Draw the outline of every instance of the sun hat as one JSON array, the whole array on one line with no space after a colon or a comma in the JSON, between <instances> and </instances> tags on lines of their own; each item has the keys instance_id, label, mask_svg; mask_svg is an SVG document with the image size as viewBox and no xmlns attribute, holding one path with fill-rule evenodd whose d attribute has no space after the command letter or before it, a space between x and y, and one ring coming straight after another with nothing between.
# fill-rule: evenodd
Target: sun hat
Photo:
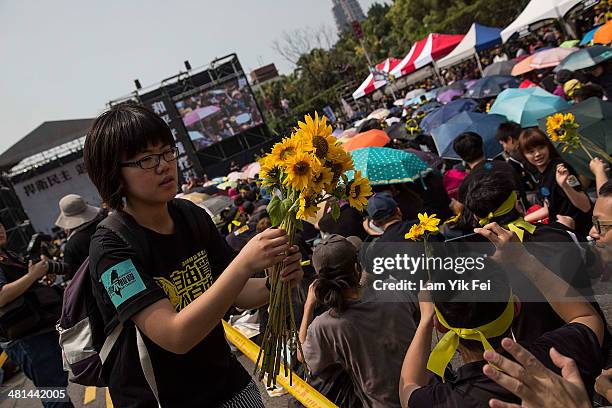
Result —
<instances>
[{"instance_id":1,"label":"sun hat","mask_svg":"<svg viewBox=\"0 0 612 408\"><path fill-rule=\"evenodd\" d=\"M89 205L85 202L81 196L74 194L70 194L63 197L59 202L60 214L55 223L58 226L65 229L74 229L95 219L100 212L100 208Z\"/></svg>"}]
</instances>

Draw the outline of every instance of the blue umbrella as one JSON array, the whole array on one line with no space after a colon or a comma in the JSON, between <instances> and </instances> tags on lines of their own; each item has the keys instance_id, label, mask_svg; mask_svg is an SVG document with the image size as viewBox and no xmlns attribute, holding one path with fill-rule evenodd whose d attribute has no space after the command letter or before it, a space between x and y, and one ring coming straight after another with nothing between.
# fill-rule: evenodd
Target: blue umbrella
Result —
<instances>
[{"instance_id":1,"label":"blue umbrella","mask_svg":"<svg viewBox=\"0 0 612 408\"><path fill-rule=\"evenodd\" d=\"M421 114L426 114L432 111L441 107L441 105L436 101L432 101L434 102L429 102L422 105L416 109L413 115L413 116L417 116Z\"/></svg>"},{"instance_id":2,"label":"blue umbrella","mask_svg":"<svg viewBox=\"0 0 612 408\"><path fill-rule=\"evenodd\" d=\"M490 114L499 114L505 116L508 120L518 123L524 128L538 125L538 119L569 107L569 103L561 98L550 93L539 87L531 87L533 88L511 89L507 89L499 94L489 113Z\"/></svg>"},{"instance_id":3,"label":"blue umbrella","mask_svg":"<svg viewBox=\"0 0 612 408\"><path fill-rule=\"evenodd\" d=\"M480 135L483 139L486 158L492 158L498 155L502 152L502 148L495 136L498 128L500 124L506 122L506 118L500 115L491 115L473 112L461 112L444 124L438 127L431 132L438 151L442 158L455 159L460 159L453 147L453 142L461 133L468 132L474 132Z\"/></svg>"},{"instance_id":4,"label":"blue umbrella","mask_svg":"<svg viewBox=\"0 0 612 408\"><path fill-rule=\"evenodd\" d=\"M381 147L367 147L352 151L351 154L356 170L361 171L363 177L367 177L372 185L393 184L408 182L412 182L430 172L431 168L415 154L396 149ZM350 180L354 175L346 173Z\"/></svg>"},{"instance_id":5,"label":"blue umbrella","mask_svg":"<svg viewBox=\"0 0 612 408\"><path fill-rule=\"evenodd\" d=\"M598 25L585 34L585 35L581 41L580 40L579 46L584 46L588 44L593 40L595 32L602 26L600 25Z\"/></svg>"},{"instance_id":6,"label":"blue umbrella","mask_svg":"<svg viewBox=\"0 0 612 408\"><path fill-rule=\"evenodd\" d=\"M473 111L477 108L478 104L477 102L471 99L458 99L447 104L431 112L422 119L420 126L424 132L428 133L437 127L443 124L458 114L465 111Z\"/></svg>"},{"instance_id":7,"label":"blue umbrella","mask_svg":"<svg viewBox=\"0 0 612 408\"><path fill-rule=\"evenodd\" d=\"M466 97L479 99L493 97L499 94L504 90L510 88L516 88L520 85L518 81L514 76L498 75L494 75L490 76L486 76L479 80L468 89L465 95Z\"/></svg>"}]
</instances>

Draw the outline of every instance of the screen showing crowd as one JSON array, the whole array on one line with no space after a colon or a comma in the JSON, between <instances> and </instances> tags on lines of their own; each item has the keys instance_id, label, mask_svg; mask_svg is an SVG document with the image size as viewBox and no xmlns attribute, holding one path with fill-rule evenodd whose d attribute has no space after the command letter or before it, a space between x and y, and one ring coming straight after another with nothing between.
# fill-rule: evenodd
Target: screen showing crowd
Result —
<instances>
[{"instance_id":1,"label":"screen showing crowd","mask_svg":"<svg viewBox=\"0 0 612 408\"><path fill-rule=\"evenodd\" d=\"M263 122L255 100L243 76L214 87L209 88L180 100L175 103L190 137L196 149L202 149L228 138L236 135Z\"/></svg>"}]
</instances>

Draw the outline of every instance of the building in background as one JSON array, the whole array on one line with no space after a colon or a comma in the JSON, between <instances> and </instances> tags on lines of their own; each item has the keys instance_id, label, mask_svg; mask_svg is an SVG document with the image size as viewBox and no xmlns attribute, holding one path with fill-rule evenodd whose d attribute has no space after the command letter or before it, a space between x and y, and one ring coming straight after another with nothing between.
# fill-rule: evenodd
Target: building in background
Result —
<instances>
[{"instance_id":1,"label":"building in background","mask_svg":"<svg viewBox=\"0 0 612 408\"><path fill-rule=\"evenodd\" d=\"M338 31L341 32L345 31L351 28L351 23L355 21L363 22L366 18L365 15L358 0L332 0L333 3L332 10Z\"/></svg>"},{"instance_id":2,"label":"building in background","mask_svg":"<svg viewBox=\"0 0 612 408\"><path fill-rule=\"evenodd\" d=\"M278 71L274 63L260 67L254 70L250 73L252 84L260 84L273 79L277 78L279 75Z\"/></svg>"}]
</instances>

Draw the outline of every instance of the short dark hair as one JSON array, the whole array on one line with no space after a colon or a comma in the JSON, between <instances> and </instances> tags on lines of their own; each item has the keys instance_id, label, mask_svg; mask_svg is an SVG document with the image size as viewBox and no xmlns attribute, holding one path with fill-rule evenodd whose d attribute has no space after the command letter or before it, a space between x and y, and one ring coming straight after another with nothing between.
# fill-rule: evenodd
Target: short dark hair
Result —
<instances>
[{"instance_id":1,"label":"short dark hair","mask_svg":"<svg viewBox=\"0 0 612 408\"><path fill-rule=\"evenodd\" d=\"M599 190L598 195L598 196L603 197L612 197L612 180L608 180L605 184L603 184Z\"/></svg>"},{"instance_id":2,"label":"short dark hair","mask_svg":"<svg viewBox=\"0 0 612 408\"><path fill-rule=\"evenodd\" d=\"M533 148L541 146L548 146L550 159L560 157L556 149L552 143L543 131L538 128L532 127L534 128L528 128L523 131L519 137L519 150L522 155L527 151Z\"/></svg>"},{"instance_id":3,"label":"short dark hair","mask_svg":"<svg viewBox=\"0 0 612 408\"><path fill-rule=\"evenodd\" d=\"M499 208L510 195L514 189L514 182L507 174L499 171L492 172L484 172L473 175L467 179L467 184L461 186L464 197L464 205L474 214L481 219ZM490 220L503 224L513 221L519 217L517 210L513 210L506 215Z\"/></svg>"},{"instance_id":4,"label":"short dark hair","mask_svg":"<svg viewBox=\"0 0 612 408\"><path fill-rule=\"evenodd\" d=\"M121 162L126 158L131 157L144 150L150 145L159 144L175 146L173 135L167 124L156 114L143 106L131 103L115 105L95 119L86 137L83 155L88 174L92 182L96 187L102 199L110 208L118 210L123 208L123 182L121 176Z\"/></svg>"},{"instance_id":5,"label":"short dark hair","mask_svg":"<svg viewBox=\"0 0 612 408\"><path fill-rule=\"evenodd\" d=\"M483 143L482 137L476 133L472 132L466 132L461 134L454 140L453 145L454 150L460 157L463 161L470 162L476 160L484 156Z\"/></svg>"},{"instance_id":6,"label":"short dark hair","mask_svg":"<svg viewBox=\"0 0 612 408\"><path fill-rule=\"evenodd\" d=\"M476 301L474 292L457 290L432 291L432 299L439 312L450 327L469 329L479 327L492 322L499 318L507 307L511 292L511 288L506 274L491 262L487 261L484 269L479 271L473 270L467 270L461 278L467 280L476 279L489 281L491 285L491 290L479 293ZM458 339L462 346L474 351L482 350L483 346L479 341L462 339ZM510 327L506 332L496 338L487 338L493 349L499 349L501 340L508 335ZM433 280L437 282L446 282L451 277L441 273L440 277L434 275Z\"/></svg>"},{"instance_id":7,"label":"short dark hair","mask_svg":"<svg viewBox=\"0 0 612 408\"><path fill-rule=\"evenodd\" d=\"M518 123L514 122L506 122L501 124L500 124L498 128L495 136L498 141L506 142L510 139L515 140L513 141L518 141L520 135L522 131L521 127Z\"/></svg>"},{"instance_id":8,"label":"short dark hair","mask_svg":"<svg viewBox=\"0 0 612 408\"><path fill-rule=\"evenodd\" d=\"M573 99L583 101L589 98L594 97L601 99L603 98L604 92L603 88L601 86L594 84L586 84L579 88L574 91L573 95Z\"/></svg>"}]
</instances>

